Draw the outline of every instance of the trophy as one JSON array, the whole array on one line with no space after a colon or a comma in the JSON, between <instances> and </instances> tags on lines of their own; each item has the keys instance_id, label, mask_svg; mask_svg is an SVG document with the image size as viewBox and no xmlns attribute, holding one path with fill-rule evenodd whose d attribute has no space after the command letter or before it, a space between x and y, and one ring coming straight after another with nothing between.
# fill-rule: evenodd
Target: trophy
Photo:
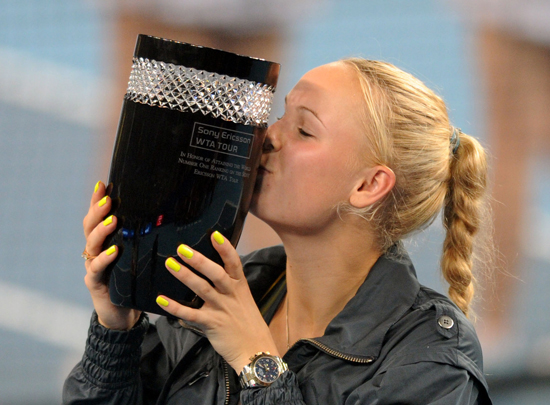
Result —
<instances>
[{"instance_id":1,"label":"trophy","mask_svg":"<svg viewBox=\"0 0 550 405\"><path fill-rule=\"evenodd\" d=\"M117 229L106 241L105 246L117 245L120 253L107 271L111 301L116 305L134 308L163 315L167 314L155 302L157 295L163 294L185 305L198 308L203 301L165 269L165 260L176 254L177 245L186 244L218 263L222 263L210 240L211 233L218 230L235 246L239 239L252 196L280 64L218 50L145 35L138 35L127 92L124 98L113 154L107 191L112 199L112 213L118 217Z\"/></svg>"}]
</instances>

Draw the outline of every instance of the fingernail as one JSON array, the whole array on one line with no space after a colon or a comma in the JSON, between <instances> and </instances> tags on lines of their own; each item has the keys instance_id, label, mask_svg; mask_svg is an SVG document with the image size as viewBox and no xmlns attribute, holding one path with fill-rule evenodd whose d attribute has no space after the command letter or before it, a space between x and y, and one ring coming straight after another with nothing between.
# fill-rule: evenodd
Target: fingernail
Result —
<instances>
[{"instance_id":1,"label":"fingernail","mask_svg":"<svg viewBox=\"0 0 550 405\"><path fill-rule=\"evenodd\" d=\"M168 258L166 261L167 266L172 270L176 272L178 272L179 271L181 267L179 263L176 260L172 258Z\"/></svg>"},{"instance_id":2,"label":"fingernail","mask_svg":"<svg viewBox=\"0 0 550 405\"><path fill-rule=\"evenodd\" d=\"M95 186L94 191L94 193L97 192L99 187L100 181L98 181Z\"/></svg>"},{"instance_id":3,"label":"fingernail","mask_svg":"<svg viewBox=\"0 0 550 405\"><path fill-rule=\"evenodd\" d=\"M103 225L106 226L110 225L113 221L113 215L112 215L108 217L103 221Z\"/></svg>"},{"instance_id":4,"label":"fingernail","mask_svg":"<svg viewBox=\"0 0 550 405\"><path fill-rule=\"evenodd\" d=\"M160 296L158 296L156 300L157 304L161 305L162 306L167 307L169 304L169 302L164 298Z\"/></svg>"},{"instance_id":5,"label":"fingernail","mask_svg":"<svg viewBox=\"0 0 550 405\"><path fill-rule=\"evenodd\" d=\"M182 244L182 245L179 246L177 250L181 255L189 259L193 257L193 251L187 246Z\"/></svg>"},{"instance_id":6,"label":"fingernail","mask_svg":"<svg viewBox=\"0 0 550 405\"><path fill-rule=\"evenodd\" d=\"M216 230L213 234L214 240L220 245L222 245L224 242L224 237L217 231Z\"/></svg>"},{"instance_id":7,"label":"fingernail","mask_svg":"<svg viewBox=\"0 0 550 405\"><path fill-rule=\"evenodd\" d=\"M98 206L101 207L106 204L108 196L103 197L98 203Z\"/></svg>"},{"instance_id":8,"label":"fingernail","mask_svg":"<svg viewBox=\"0 0 550 405\"><path fill-rule=\"evenodd\" d=\"M110 256L112 254L116 252L116 245L114 245L110 247L105 251L106 255Z\"/></svg>"}]
</instances>

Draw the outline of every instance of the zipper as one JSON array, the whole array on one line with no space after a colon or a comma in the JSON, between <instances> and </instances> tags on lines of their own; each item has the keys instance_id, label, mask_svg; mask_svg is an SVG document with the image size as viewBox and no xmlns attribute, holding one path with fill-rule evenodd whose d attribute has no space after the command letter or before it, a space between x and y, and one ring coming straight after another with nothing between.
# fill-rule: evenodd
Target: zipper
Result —
<instances>
[{"instance_id":1,"label":"zipper","mask_svg":"<svg viewBox=\"0 0 550 405\"><path fill-rule=\"evenodd\" d=\"M182 319L178 319L178 322L183 328L191 330L203 337L205 337L205 335L203 331L198 328L188 324L184 321Z\"/></svg>"},{"instance_id":2,"label":"zipper","mask_svg":"<svg viewBox=\"0 0 550 405\"><path fill-rule=\"evenodd\" d=\"M202 372L196 376L195 377L195 378L186 384L189 386L191 386L201 379L209 376L209 373L205 371L206 372Z\"/></svg>"},{"instance_id":3,"label":"zipper","mask_svg":"<svg viewBox=\"0 0 550 405\"><path fill-rule=\"evenodd\" d=\"M224 375L226 392L225 405L229 405L230 397L230 386L229 375L228 366L227 362L223 359L222 360L224 372Z\"/></svg>"},{"instance_id":4,"label":"zipper","mask_svg":"<svg viewBox=\"0 0 550 405\"><path fill-rule=\"evenodd\" d=\"M309 338L307 339L300 339L300 341L306 342L311 344L315 346L322 351L334 357L339 358L344 360L361 364L369 364L374 361L374 357L369 356L367 357L359 357L347 355L334 350L323 344L313 339Z\"/></svg>"}]
</instances>

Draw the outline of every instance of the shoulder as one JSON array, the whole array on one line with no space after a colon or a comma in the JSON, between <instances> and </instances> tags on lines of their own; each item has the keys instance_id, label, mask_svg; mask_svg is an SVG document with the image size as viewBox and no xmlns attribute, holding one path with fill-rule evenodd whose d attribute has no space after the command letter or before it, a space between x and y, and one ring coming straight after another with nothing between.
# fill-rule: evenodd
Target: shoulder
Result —
<instances>
[{"instance_id":1,"label":"shoulder","mask_svg":"<svg viewBox=\"0 0 550 405\"><path fill-rule=\"evenodd\" d=\"M431 364L435 367L442 364L466 371L485 385L485 379L483 375L483 363L481 346L473 325L453 302L445 296L421 285L414 305L390 329L386 336L384 348L385 356L384 369L412 364L426 363Z\"/></svg>"}]
</instances>

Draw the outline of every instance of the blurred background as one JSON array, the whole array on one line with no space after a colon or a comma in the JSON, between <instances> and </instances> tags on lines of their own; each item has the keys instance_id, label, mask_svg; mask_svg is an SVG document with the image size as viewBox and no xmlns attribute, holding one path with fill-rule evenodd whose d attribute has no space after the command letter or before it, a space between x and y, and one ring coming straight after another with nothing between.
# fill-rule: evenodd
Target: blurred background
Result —
<instances>
[{"instance_id":1,"label":"blurred background","mask_svg":"<svg viewBox=\"0 0 550 405\"><path fill-rule=\"evenodd\" d=\"M550 1L546 0L268 0L144 0L0 0L0 404L59 404L63 380L82 355L92 305L83 282L84 268L80 255L85 243L81 226L95 182L106 181L117 122L131 66L131 58L137 33L151 34L277 61L283 64L272 117L282 114L283 97L308 69L343 57L357 56L388 61L420 78L446 100L453 124L478 137L491 152L496 242L501 252L492 278L479 277L484 289L476 306L478 317L476 324L485 353L485 370L495 404L548 404L550 393L550 229ZM439 276L438 263L443 231L438 221L429 229L408 242L422 283L445 293L446 287ZM277 242L275 235L250 216L238 249L243 253L261 246Z\"/></svg>"}]
</instances>

